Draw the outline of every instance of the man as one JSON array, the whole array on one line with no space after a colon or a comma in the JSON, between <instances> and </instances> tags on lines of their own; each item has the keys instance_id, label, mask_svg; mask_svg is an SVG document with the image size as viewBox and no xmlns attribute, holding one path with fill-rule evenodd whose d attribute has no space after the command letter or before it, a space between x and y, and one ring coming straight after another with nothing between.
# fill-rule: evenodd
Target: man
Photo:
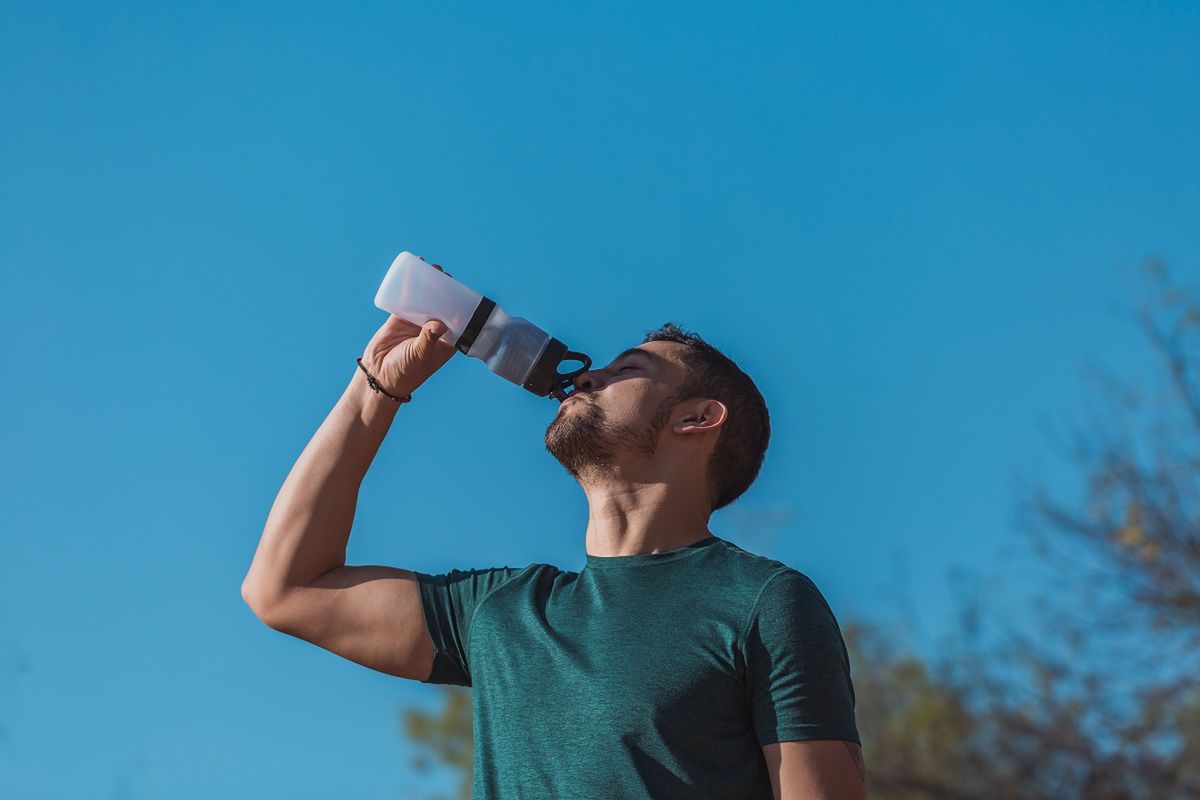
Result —
<instances>
[{"instance_id":1,"label":"man","mask_svg":"<svg viewBox=\"0 0 1200 800\"><path fill-rule=\"evenodd\" d=\"M708 531L709 515L739 497L757 477L769 441L769 413L753 381L716 348L668 323L606 365L581 374L544 434L546 448L581 485L589 502L585 566L575 573L546 564L426 573L388 567L346 565L345 554L359 486L399 407L396 400L373 389L358 371L283 483L242 590L246 602L266 624L381 672L430 683L473 687L474 798L773 798L777 800L866 800L866 789L848 657L836 618L812 580L788 565L744 550ZM369 342L361 363L386 391L399 398L414 391L456 353L437 319L419 327L392 315Z\"/></svg>"}]
</instances>

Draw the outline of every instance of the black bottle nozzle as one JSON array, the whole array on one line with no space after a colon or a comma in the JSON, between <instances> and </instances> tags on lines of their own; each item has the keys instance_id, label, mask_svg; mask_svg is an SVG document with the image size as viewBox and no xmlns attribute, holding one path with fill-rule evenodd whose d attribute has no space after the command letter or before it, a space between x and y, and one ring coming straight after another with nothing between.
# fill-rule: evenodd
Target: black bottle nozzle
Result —
<instances>
[{"instance_id":1,"label":"black bottle nozzle","mask_svg":"<svg viewBox=\"0 0 1200 800\"><path fill-rule=\"evenodd\" d=\"M555 399L562 403L567 397L567 389L572 386L576 377L590 368L591 358L585 354L568 350L566 344L556 338L551 337L536 365L531 372L523 387L539 396ZM581 367L568 373L558 373L558 368L562 361L578 361L582 363Z\"/></svg>"}]
</instances>

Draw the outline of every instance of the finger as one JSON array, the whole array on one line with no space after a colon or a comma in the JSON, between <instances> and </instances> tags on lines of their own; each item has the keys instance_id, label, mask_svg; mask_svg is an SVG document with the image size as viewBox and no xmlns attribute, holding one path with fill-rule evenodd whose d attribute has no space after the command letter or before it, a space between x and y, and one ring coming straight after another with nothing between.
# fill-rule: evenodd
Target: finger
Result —
<instances>
[{"instance_id":1,"label":"finger","mask_svg":"<svg viewBox=\"0 0 1200 800\"><path fill-rule=\"evenodd\" d=\"M434 319L426 322L422 327L419 337L420 341L418 351L420 358L425 359L433 356L435 342L439 341L441 337L447 330L447 326L441 321Z\"/></svg>"}]
</instances>

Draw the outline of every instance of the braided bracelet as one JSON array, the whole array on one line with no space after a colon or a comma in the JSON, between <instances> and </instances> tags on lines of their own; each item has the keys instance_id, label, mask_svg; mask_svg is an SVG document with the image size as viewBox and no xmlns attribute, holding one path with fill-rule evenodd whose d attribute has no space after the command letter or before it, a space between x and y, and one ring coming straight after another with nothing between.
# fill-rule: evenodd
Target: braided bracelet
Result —
<instances>
[{"instance_id":1,"label":"braided bracelet","mask_svg":"<svg viewBox=\"0 0 1200 800\"><path fill-rule=\"evenodd\" d=\"M360 356L356 360L358 365L366 375L367 380L369 387L377 393L381 392L394 400L399 404L409 402L412 398L411 392L401 398L391 394L379 384L379 383L369 372L363 364Z\"/></svg>"}]
</instances>

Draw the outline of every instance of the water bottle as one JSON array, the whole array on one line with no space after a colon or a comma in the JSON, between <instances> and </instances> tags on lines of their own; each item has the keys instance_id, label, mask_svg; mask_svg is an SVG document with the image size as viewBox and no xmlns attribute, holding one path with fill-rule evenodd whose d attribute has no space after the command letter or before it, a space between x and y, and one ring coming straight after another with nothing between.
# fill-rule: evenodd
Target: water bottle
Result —
<instances>
[{"instance_id":1,"label":"water bottle","mask_svg":"<svg viewBox=\"0 0 1200 800\"><path fill-rule=\"evenodd\" d=\"M465 355L482 360L492 372L540 396L565 401L576 376L590 368L591 359L585 354L569 350L566 344L524 319L509 315L495 301L476 292L409 252L404 250L392 262L375 296L375 306L419 326L436 317L448 327L441 337ZM580 361L583 366L568 373L558 373L562 361Z\"/></svg>"}]
</instances>

